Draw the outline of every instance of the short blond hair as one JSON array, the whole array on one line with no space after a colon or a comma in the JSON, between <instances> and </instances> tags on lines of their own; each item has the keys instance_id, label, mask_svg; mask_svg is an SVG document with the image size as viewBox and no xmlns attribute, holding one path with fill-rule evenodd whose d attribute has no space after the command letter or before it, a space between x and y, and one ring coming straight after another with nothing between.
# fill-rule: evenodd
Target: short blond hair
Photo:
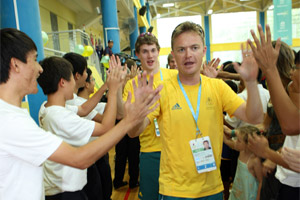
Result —
<instances>
[{"instance_id":1,"label":"short blond hair","mask_svg":"<svg viewBox=\"0 0 300 200\"><path fill-rule=\"evenodd\" d=\"M172 34L171 41L171 46L173 51L174 40L181 34L185 32L194 32L198 34L200 36L204 46L205 44L205 34L203 29L200 25L193 22L187 21L178 25L174 30Z\"/></svg>"}]
</instances>

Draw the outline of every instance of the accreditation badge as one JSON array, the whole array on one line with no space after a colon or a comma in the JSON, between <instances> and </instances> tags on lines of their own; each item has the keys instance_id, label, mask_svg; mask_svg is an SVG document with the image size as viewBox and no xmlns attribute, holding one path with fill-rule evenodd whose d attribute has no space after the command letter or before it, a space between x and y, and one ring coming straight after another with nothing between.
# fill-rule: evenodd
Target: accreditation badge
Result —
<instances>
[{"instance_id":1,"label":"accreditation badge","mask_svg":"<svg viewBox=\"0 0 300 200\"><path fill-rule=\"evenodd\" d=\"M154 119L155 133L157 137L161 137L160 136L159 126L156 118Z\"/></svg>"},{"instance_id":2,"label":"accreditation badge","mask_svg":"<svg viewBox=\"0 0 300 200\"><path fill-rule=\"evenodd\" d=\"M197 138L189 142L192 152L196 167L198 173L201 173L216 170L216 165L213 153L213 151L209 137L210 136L206 136L206 137Z\"/></svg>"}]
</instances>

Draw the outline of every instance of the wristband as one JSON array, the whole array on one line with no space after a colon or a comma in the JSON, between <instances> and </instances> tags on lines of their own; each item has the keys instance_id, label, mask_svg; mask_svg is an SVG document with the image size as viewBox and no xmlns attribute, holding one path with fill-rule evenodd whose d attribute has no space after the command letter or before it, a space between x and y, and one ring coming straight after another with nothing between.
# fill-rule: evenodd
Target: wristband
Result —
<instances>
[{"instance_id":1,"label":"wristband","mask_svg":"<svg viewBox=\"0 0 300 200\"><path fill-rule=\"evenodd\" d=\"M231 137L235 137L236 135L235 134L235 130L233 128L231 131Z\"/></svg>"}]
</instances>

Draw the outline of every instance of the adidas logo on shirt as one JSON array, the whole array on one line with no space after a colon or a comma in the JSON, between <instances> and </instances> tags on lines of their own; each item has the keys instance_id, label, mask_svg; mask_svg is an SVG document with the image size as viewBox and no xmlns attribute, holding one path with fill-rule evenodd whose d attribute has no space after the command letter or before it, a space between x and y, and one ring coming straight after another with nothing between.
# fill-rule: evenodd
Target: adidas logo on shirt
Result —
<instances>
[{"instance_id":1,"label":"adidas logo on shirt","mask_svg":"<svg viewBox=\"0 0 300 200\"><path fill-rule=\"evenodd\" d=\"M176 103L172 108L172 110L178 110L182 109L178 103Z\"/></svg>"}]
</instances>

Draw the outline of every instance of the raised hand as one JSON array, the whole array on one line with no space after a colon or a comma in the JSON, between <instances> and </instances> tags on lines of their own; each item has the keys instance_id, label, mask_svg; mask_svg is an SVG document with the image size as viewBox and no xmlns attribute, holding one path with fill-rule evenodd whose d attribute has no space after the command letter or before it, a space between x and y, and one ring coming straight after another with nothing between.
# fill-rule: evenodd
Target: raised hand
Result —
<instances>
[{"instance_id":1,"label":"raised hand","mask_svg":"<svg viewBox=\"0 0 300 200\"><path fill-rule=\"evenodd\" d=\"M264 158L266 158L266 154L269 149L269 146L267 138L263 136L258 136L260 135L253 134L253 136L249 135L248 138L248 147L253 153L259 157Z\"/></svg>"},{"instance_id":2,"label":"raised hand","mask_svg":"<svg viewBox=\"0 0 300 200\"><path fill-rule=\"evenodd\" d=\"M135 102L130 104L131 100L131 95L132 94L128 93L128 98L126 103L125 104L125 109L126 117L132 119L129 121L133 121L137 124L143 121L146 116L157 108L158 104L154 105L160 97L159 93L162 89L162 85L160 85L155 89L153 89L153 74L150 75L149 82L147 83L146 71L142 74L143 78L142 80L141 75L138 75L138 87L136 84L135 80L131 80L133 81L133 86L135 98Z\"/></svg>"},{"instance_id":3,"label":"raised hand","mask_svg":"<svg viewBox=\"0 0 300 200\"><path fill-rule=\"evenodd\" d=\"M217 77L220 70L222 70L223 66L221 66L218 70L217 68L220 62L220 59L219 58L215 59L216 58L212 59L207 65L204 61L203 66L203 73L204 75L209 77L211 78L215 78Z\"/></svg>"},{"instance_id":4,"label":"raised hand","mask_svg":"<svg viewBox=\"0 0 300 200\"><path fill-rule=\"evenodd\" d=\"M262 25L258 25L258 30L260 37L260 42L258 39L255 34L254 30L251 30L251 34L253 38L256 45L255 47L249 38L247 41L251 48L256 61L263 72L265 72L268 70L275 70L281 44L280 38L277 39L276 44L274 49L272 45L271 34L271 33L269 25L266 25L266 38L261 26Z\"/></svg>"},{"instance_id":5,"label":"raised hand","mask_svg":"<svg viewBox=\"0 0 300 200\"><path fill-rule=\"evenodd\" d=\"M136 75L140 74L140 70L138 69L136 64L132 66L131 67L130 73L129 76L130 74L130 79L134 78Z\"/></svg>"},{"instance_id":6,"label":"raised hand","mask_svg":"<svg viewBox=\"0 0 300 200\"><path fill-rule=\"evenodd\" d=\"M119 57L114 58L116 57L113 55L112 55L109 61L109 69L107 73L107 81L108 87L110 90L114 89L118 89L123 83L125 79L127 71L126 70L126 65L125 67L121 66L121 63Z\"/></svg>"},{"instance_id":7,"label":"raised hand","mask_svg":"<svg viewBox=\"0 0 300 200\"><path fill-rule=\"evenodd\" d=\"M286 147L285 146L282 150L282 152L283 160L288 164L291 169L297 172L300 172L300 150L298 149L293 149Z\"/></svg>"},{"instance_id":8,"label":"raised hand","mask_svg":"<svg viewBox=\"0 0 300 200\"><path fill-rule=\"evenodd\" d=\"M239 73L241 77L245 82L256 81L258 72L258 66L254 58L253 53L247 44L245 49L243 42L241 45L242 56L243 60L241 65L240 67L237 63L233 63L235 70Z\"/></svg>"}]
</instances>

